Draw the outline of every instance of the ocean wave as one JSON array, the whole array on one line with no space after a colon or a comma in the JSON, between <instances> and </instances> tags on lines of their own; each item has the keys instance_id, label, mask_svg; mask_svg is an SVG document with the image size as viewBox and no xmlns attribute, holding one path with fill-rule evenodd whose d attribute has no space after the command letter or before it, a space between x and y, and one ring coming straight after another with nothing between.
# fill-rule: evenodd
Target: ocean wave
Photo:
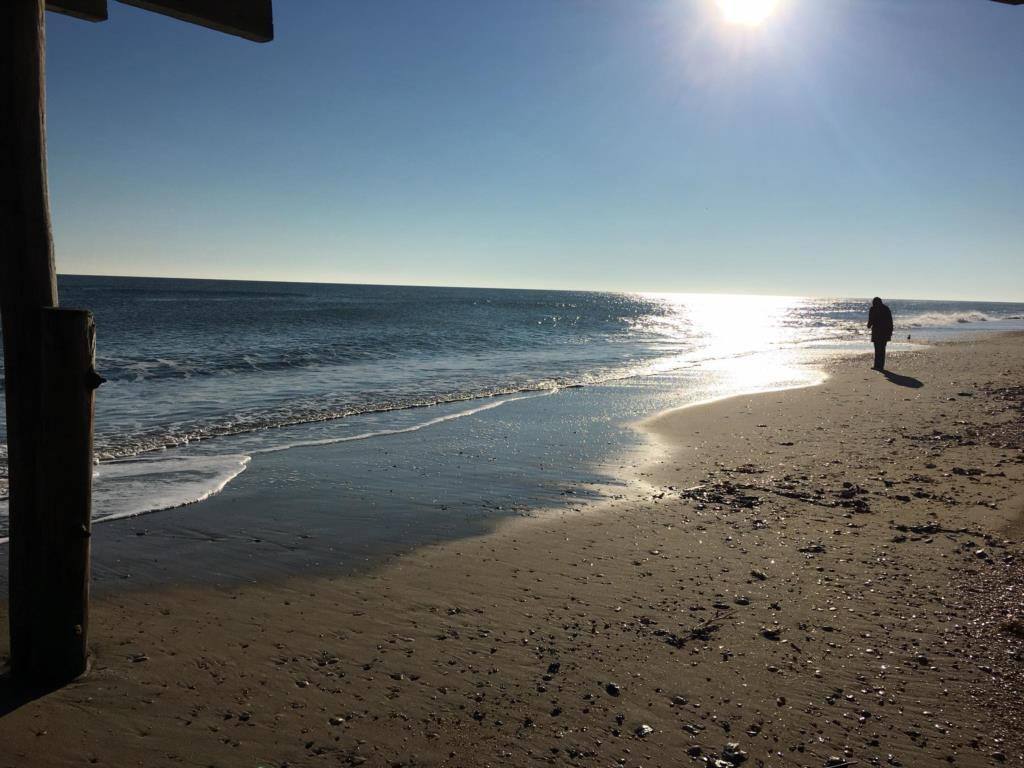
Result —
<instances>
[{"instance_id":1,"label":"ocean wave","mask_svg":"<svg viewBox=\"0 0 1024 768\"><path fill-rule=\"evenodd\" d=\"M958 312L929 312L903 317L896 316L896 326L919 328L926 327L953 327L964 324L997 321L1004 318L993 316L980 311L962 311Z\"/></svg>"},{"instance_id":2,"label":"ocean wave","mask_svg":"<svg viewBox=\"0 0 1024 768\"><path fill-rule=\"evenodd\" d=\"M510 403L551 394L558 390L553 390L498 399L403 426L364 431L356 434L313 439L286 440L242 453L211 454L149 453L133 457L98 462L94 471L93 494L94 523L108 522L182 507L203 501L219 493L247 469L253 455L274 453L297 448L328 445L412 433L434 426L481 413ZM0 502L0 544L6 543L8 505Z\"/></svg>"},{"instance_id":3,"label":"ocean wave","mask_svg":"<svg viewBox=\"0 0 1024 768\"><path fill-rule=\"evenodd\" d=\"M346 419L354 417L428 408L512 395L556 390L566 384L545 381L537 385L494 389L484 392L468 392L390 402L371 402L360 404L341 404L335 407L306 404L297 404L278 410L228 414L218 420L184 423L126 435L122 432L115 435L98 434L95 439L94 453L96 460L101 462L119 460L211 440Z\"/></svg>"},{"instance_id":4,"label":"ocean wave","mask_svg":"<svg viewBox=\"0 0 1024 768\"><path fill-rule=\"evenodd\" d=\"M448 349L444 341L427 335L412 342L407 338L384 338L295 344L288 348L230 346L221 350L198 347L177 352L176 356L138 356L104 352L98 356L97 367L108 381L137 383L219 378L254 374L315 375L323 371L343 371L369 365L386 365L399 360L408 365L461 365L478 358L492 357L514 355L529 355L538 348L537 340L522 332L494 340L483 333L476 335L464 333L461 347L457 350ZM593 339L575 338L563 335L563 344L577 346L594 343ZM546 327L560 326L559 322L544 320ZM639 344L642 340L632 339L630 343ZM600 342L611 342L603 337Z\"/></svg>"},{"instance_id":5,"label":"ocean wave","mask_svg":"<svg viewBox=\"0 0 1024 768\"><path fill-rule=\"evenodd\" d=\"M229 454L208 456L170 456L146 457L97 465L94 477L93 506L98 512L93 519L94 524L180 507L202 501L221 492L226 486L246 469L251 459L248 455Z\"/></svg>"},{"instance_id":6,"label":"ocean wave","mask_svg":"<svg viewBox=\"0 0 1024 768\"><path fill-rule=\"evenodd\" d=\"M497 400L477 407L454 413L436 417L420 423L404 427L387 429L373 430L353 435L288 442L280 445L253 451L253 453L274 453L296 448L322 446L415 432L432 426L490 410L509 403L555 393L559 389L551 389L541 392Z\"/></svg>"},{"instance_id":7,"label":"ocean wave","mask_svg":"<svg viewBox=\"0 0 1024 768\"><path fill-rule=\"evenodd\" d=\"M663 354L656 357L575 374L556 374L479 386L472 388L375 398L372 393L366 393L367 400L355 401L345 397L334 402L323 396L290 401L272 408L241 409L194 421L181 421L147 430L98 433L95 438L94 454L99 462L123 459L211 440L341 420L356 417L420 409L534 393L546 393L561 389L613 382L639 376L665 374L714 361L746 357L766 350L736 350L725 354L707 349L692 349L688 352ZM819 336L823 339L835 340L835 336ZM794 342L786 346L798 346L803 342Z\"/></svg>"},{"instance_id":8,"label":"ocean wave","mask_svg":"<svg viewBox=\"0 0 1024 768\"><path fill-rule=\"evenodd\" d=\"M664 374L705 363L722 356L705 350L694 350L684 354L663 354L653 359L633 361L629 364L572 375L539 376L525 381L515 381L468 389L400 396L390 399L369 398L360 402L345 398L332 403L321 397L290 401L274 407L230 411L191 419L169 421L151 428L129 428L125 425L115 431L97 431L94 440L94 459L102 465L163 454L167 451L224 439L237 439L252 435L360 417L447 406L474 401L481 403L466 411L434 418L414 428L418 429L463 415L489 409L524 396L550 393L560 389L589 386L644 375ZM403 428L398 430L379 430L353 436L289 443L273 450L382 436L408 430ZM0 497L6 493L6 446L0 433ZM752 354L748 349L730 356L741 357Z\"/></svg>"}]
</instances>

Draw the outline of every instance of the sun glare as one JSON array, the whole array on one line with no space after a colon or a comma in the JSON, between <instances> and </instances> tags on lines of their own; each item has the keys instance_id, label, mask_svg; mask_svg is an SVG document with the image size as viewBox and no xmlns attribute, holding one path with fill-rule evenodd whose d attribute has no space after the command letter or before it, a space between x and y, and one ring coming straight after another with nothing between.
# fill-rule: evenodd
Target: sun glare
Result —
<instances>
[{"instance_id":1,"label":"sun glare","mask_svg":"<svg viewBox=\"0 0 1024 768\"><path fill-rule=\"evenodd\" d=\"M758 26L770 17L777 9L780 0L715 0L718 6L727 22L749 26Z\"/></svg>"}]
</instances>

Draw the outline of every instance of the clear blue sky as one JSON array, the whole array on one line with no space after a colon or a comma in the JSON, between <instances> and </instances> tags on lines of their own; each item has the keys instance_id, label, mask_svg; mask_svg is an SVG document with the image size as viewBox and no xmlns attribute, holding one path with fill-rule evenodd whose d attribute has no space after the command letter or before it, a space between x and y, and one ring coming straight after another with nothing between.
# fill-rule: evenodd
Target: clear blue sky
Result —
<instances>
[{"instance_id":1,"label":"clear blue sky","mask_svg":"<svg viewBox=\"0 0 1024 768\"><path fill-rule=\"evenodd\" d=\"M757 29L727 24L712 0L275 0L276 41L254 44L111 2L110 21L95 25L48 13L49 170L59 272L448 285L1024 300L1024 9L981 0L781 0L780 10Z\"/></svg>"}]
</instances>

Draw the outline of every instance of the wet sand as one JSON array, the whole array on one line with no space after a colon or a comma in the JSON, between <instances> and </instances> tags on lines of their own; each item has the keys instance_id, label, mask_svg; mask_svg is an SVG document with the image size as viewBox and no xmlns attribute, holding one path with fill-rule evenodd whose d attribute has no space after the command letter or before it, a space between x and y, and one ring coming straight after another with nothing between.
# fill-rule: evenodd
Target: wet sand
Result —
<instances>
[{"instance_id":1,"label":"wet sand","mask_svg":"<svg viewBox=\"0 0 1024 768\"><path fill-rule=\"evenodd\" d=\"M738 398L665 414L643 425L658 441L645 464L621 466L624 489L618 499L506 522L488 535L421 549L363 576L298 578L249 587L140 590L106 595L93 606L93 671L79 683L33 699L0 688L0 766L613 765L913 766L1022 764L1022 584L1019 539L1024 501L1023 337L1008 335L893 356L890 379L870 371L863 359L837 363L828 382L818 387Z\"/></svg>"}]
</instances>

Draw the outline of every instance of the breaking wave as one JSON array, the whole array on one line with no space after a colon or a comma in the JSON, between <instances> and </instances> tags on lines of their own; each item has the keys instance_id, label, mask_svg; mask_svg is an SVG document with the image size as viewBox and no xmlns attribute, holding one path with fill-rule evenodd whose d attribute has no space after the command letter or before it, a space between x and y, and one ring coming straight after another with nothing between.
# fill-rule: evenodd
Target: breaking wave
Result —
<instances>
[{"instance_id":1,"label":"breaking wave","mask_svg":"<svg viewBox=\"0 0 1024 768\"><path fill-rule=\"evenodd\" d=\"M1011 317L1002 318L978 311L947 312L928 312L901 318L896 316L896 326L919 328L930 328L953 327L959 325L990 322L1005 319L1015 319Z\"/></svg>"}]
</instances>

